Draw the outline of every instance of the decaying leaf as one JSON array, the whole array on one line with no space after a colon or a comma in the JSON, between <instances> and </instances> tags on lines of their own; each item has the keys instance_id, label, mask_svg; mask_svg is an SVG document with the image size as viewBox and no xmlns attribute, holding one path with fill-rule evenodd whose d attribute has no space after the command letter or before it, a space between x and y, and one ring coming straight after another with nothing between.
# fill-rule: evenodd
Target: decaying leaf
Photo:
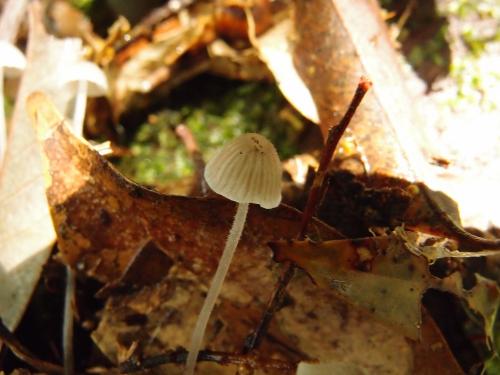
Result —
<instances>
[{"instance_id":1,"label":"decaying leaf","mask_svg":"<svg viewBox=\"0 0 500 375\"><path fill-rule=\"evenodd\" d=\"M291 39L293 25L291 19L286 19L257 38L251 35L250 39L257 50L261 59L266 63L267 67L271 70L278 85L282 93L289 101L293 105L307 118L315 123L319 123L318 111L309 90L296 70L294 65Z\"/></svg>"},{"instance_id":2,"label":"decaying leaf","mask_svg":"<svg viewBox=\"0 0 500 375\"><path fill-rule=\"evenodd\" d=\"M79 57L80 42L73 39L58 40L48 35L44 31L38 2L34 2L30 7L29 17L30 21L30 29L27 52L28 63L21 84L12 120L12 125L6 154L0 177L0 244L0 285L0 315L8 328L14 328L19 321L38 279L43 265L47 259L55 237L43 186L39 148L32 128L26 113L25 100L28 94L35 89L42 89L56 98L56 104L63 112L70 98L68 92L58 87L56 76L64 67L69 65Z\"/></svg>"},{"instance_id":3,"label":"decaying leaf","mask_svg":"<svg viewBox=\"0 0 500 375\"><path fill-rule=\"evenodd\" d=\"M463 298L469 306L469 308L481 316L484 322L484 330L488 339L487 343L490 347L494 342L496 333L494 329L500 305L500 287L496 282L483 277L483 276L476 274L477 283L471 290L464 290L461 277L456 271L455 273L444 279L440 287L441 290L447 291ZM498 350L498 348L493 349Z\"/></svg>"},{"instance_id":4,"label":"decaying leaf","mask_svg":"<svg viewBox=\"0 0 500 375\"><path fill-rule=\"evenodd\" d=\"M450 121L448 139L457 137L457 144L445 148L436 135L442 131L443 124L437 125L440 129L432 129L416 109L415 102L422 101L422 94L410 93L407 84L408 80L402 73L401 65L388 35L387 28L374 1L368 0L302 0L295 2L294 20L295 32L293 55L296 68L311 93L318 110L322 130L325 135L328 127L337 123L350 99L350 95L360 75L367 75L373 83L373 88L364 102L362 110L357 112L350 127L357 142L365 157L366 166L369 171L405 178L410 181L423 181L433 189L442 191L458 202L464 225L485 229L491 224L498 225L498 209L490 209L495 202L495 191L498 181L493 163L486 167L481 151L474 151L478 155L472 165L470 159L460 160L461 167L445 171L432 165L432 156L452 151L457 155L463 153L467 155L469 147L473 148L484 143L482 131L472 127L456 128L455 120ZM470 124L477 120L478 114L474 112L464 123ZM499 133L489 131L490 139L498 139Z\"/></svg>"},{"instance_id":5,"label":"decaying leaf","mask_svg":"<svg viewBox=\"0 0 500 375\"><path fill-rule=\"evenodd\" d=\"M460 366L437 325L427 311L423 308L422 313L421 340L411 343L414 356L414 375L440 374L445 375L452 375L465 374Z\"/></svg>"},{"instance_id":6,"label":"decaying leaf","mask_svg":"<svg viewBox=\"0 0 500 375\"><path fill-rule=\"evenodd\" d=\"M367 75L373 83L373 88L364 100L362 108L356 113L350 126L356 139L364 151L370 171L407 178L413 181L423 167L423 155L418 142L422 135L417 133L418 123L412 111L411 101L404 84L396 54L388 37L386 27L379 15L375 2L366 0L348 1L316 0L301 0L295 2L294 19L295 41L293 51L293 57L296 68L312 95L319 113L320 127L325 135L329 126L337 124L350 100L350 96L360 76Z\"/></svg>"},{"instance_id":7,"label":"decaying leaf","mask_svg":"<svg viewBox=\"0 0 500 375\"><path fill-rule=\"evenodd\" d=\"M24 0L19 1L13 0L5 1L3 5L2 13L0 17L0 38L11 43L15 42L17 31L18 33L20 22L21 24L24 14L25 14L28 1Z\"/></svg>"},{"instance_id":8,"label":"decaying leaf","mask_svg":"<svg viewBox=\"0 0 500 375\"><path fill-rule=\"evenodd\" d=\"M228 43L221 39L216 39L206 47L210 58L209 68L211 73L229 78L230 79L263 81L272 79L269 71L259 58L257 53L253 48L239 49L232 47Z\"/></svg>"},{"instance_id":9,"label":"decaying leaf","mask_svg":"<svg viewBox=\"0 0 500 375\"><path fill-rule=\"evenodd\" d=\"M208 4L203 4L194 10L194 15L190 14L186 17L179 16L169 20L163 27L161 34L153 36L153 43L149 44L142 43L134 53L133 58L126 61L117 61L111 70L114 83L112 85L112 94L116 115L122 114L134 95L138 93L148 93L162 84L169 81L175 86L174 82L179 79L174 65L185 52L200 43L206 43L209 39L213 39L213 23L213 8ZM195 21L190 19L195 16ZM195 72L201 71L195 68Z\"/></svg>"},{"instance_id":10,"label":"decaying leaf","mask_svg":"<svg viewBox=\"0 0 500 375\"><path fill-rule=\"evenodd\" d=\"M456 202L442 193L431 191L424 183L412 183L403 179L393 178L384 175L374 174L367 176L356 176L349 172L336 170L331 172L329 176L329 187L318 213L319 217L349 237L355 238L368 236L372 228L388 228L393 229L402 225L406 228L419 233L424 233L454 241L461 250L500 249L500 240L480 237L466 231L461 225Z\"/></svg>"},{"instance_id":11,"label":"decaying leaf","mask_svg":"<svg viewBox=\"0 0 500 375\"><path fill-rule=\"evenodd\" d=\"M428 264L425 259L414 256L405 249L400 239L394 236L386 236L361 239L325 241L317 244L308 241L280 242L272 245L276 261L290 260L306 270L320 287L332 289L360 306L365 308L381 320L388 322L397 327L407 336L415 340L419 338L419 328L421 324L420 309L420 300L424 292L434 281L428 270Z\"/></svg>"},{"instance_id":12,"label":"decaying leaf","mask_svg":"<svg viewBox=\"0 0 500 375\"><path fill-rule=\"evenodd\" d=\"M47 195L58 238L58 244L64 261L103 281L115 281L121 277L137 253L151 241L173 259L180 259L201 275L209 274L216 263L221 250L220 241L226 234L233 214L234 204L228 201L170 196L165 196L139 186L125 179L106 161L86 143L72 134L63 122L53 121L55 109L48 98L41 93L34 93L29 97L28 105L46 160L45 166ZM279 209L267 211L254 206L250 211L247 239L243 238L246 247L274 239L292 237L298 229L300 212L282 205ZM312 229L330 238L338 235L336 231L317 221Z\"/></svg>"},{"instance_id":13,"label":"decaying leaf","mask_svg":"<svg viewBox=\"0 0 500 375\"><path fill-rule=\"evenodd\" d=\"M271 244L276 261L292 261L305 270L321 288L333 290L350 302L364 308L380 320L401 330L406 336L416 340L420 337L421 317L421 298L426 289L433 288L451 292L465 300L471 309L480 314L484 319L486 332L491 341L493 334L493 324L495 320L500 299L500 289L495 282L477 275L477 284L472 290L463 290L460 274L456 273L443 279L432 276L429 270L428 260L422 255L427 249L419 251L418 256L412 249L425 246L416 241L416 237L403 236L397 230L392 235L359 239L326 241L318 243L307 241L282 241Z\"/></svg>"}]
</instances>

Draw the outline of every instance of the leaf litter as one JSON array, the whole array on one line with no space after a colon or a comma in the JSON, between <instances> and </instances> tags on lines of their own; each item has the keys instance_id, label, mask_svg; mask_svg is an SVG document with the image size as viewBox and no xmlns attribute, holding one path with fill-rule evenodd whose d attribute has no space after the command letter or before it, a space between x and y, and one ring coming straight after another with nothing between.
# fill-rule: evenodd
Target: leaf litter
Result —
<instances>
[{"instance_id":1,"label":"leaf litter","mask_svg":"<svg viewBox=\"0 0 500 375\"><path fill-rule=\"evenodd\" d=\"M230 218L231 205L220 200L165 196L140 187L124 179L91 147L73 135L54 113L55 109L43 94L33 94L29 100L29 106L46 159L46 174L47 194L59 240L58 244L62 260L88 275L107 283L109 294L127 279L126 272L134 269L133 265L143 247L156 249L177 265L170 269L167 278L176 277L178 271L190 286L200 288L196 281L200 277L206 279L215 266L215 259ZM141 289L129 295L110 297L100 325L93 336L101 350L117 362L124 359L134 342L143 344L159 340L156 334L167 335L168 345L185 345L185 335L179 335L179 324L183 333L193 317L188 306L195 304L194 293L176 291L172 300L160 298L157 293L165 293L161 284ZM229 282L223 295L234 303L255 303L255 297L263 303L265 296L260 293L272 279L272 267L265 244L274 239L292 237L298 230L300 214L283 206L268 213L264 210L252 209L249 218L251 231L243 237L244 250L231 269ZM159 329L156 318L146 331L142 322L149 322L148 316L155 312L167 317L165 324L170 325L169 310L176 311L173 332L165 328ZM381 325L380 339L387 345L405 346L403 337ZM323 239L340 236L337 232L319 222L312 227L311 236L319 236ZM356 314L354 320L347 323L346 341L350 340L355 333L364 338L366 326L358 332L359 319L367 319ZM300 332L300 316L306 312L297 311L283 321L284 327L289 319L291 326L285 332ZM220 347L235 350L233 338L235 333L231 330L220 336ZM307 279L298 280L301 291L298 295L290 294L297 301L308 301L303 289ZM329 306L337 291L333 289L317 302ZM332 311L328 309L322 314L314 309L321 325L322 318L332 322ZM377 341L376 345L369 344L366 350L374 350L375 358L381 343ZM157 354L150 345L146 345L142 354L152 355ZM316 351L325 352L324 348L313 349L307 347L305 359ZM154 299L161 305L166 304L167 311L155 308ZM300 338L298 349L293 349L292 353L304 351ZM117 352L116 342L123 342L122 350ZM371 357L371 362L363 365L370 369L375 360ZM407 360L411 350L407 346L407 355L400 357ZM316 287L311 284L309 293L315 293ZM377 330L377 325L371 322L369 328ZM175 305L177 298L181 298L181 306ZM385 359L379 359L378 367L384 363ZM134 272L143 272L144 265ZM118 328L124 324L126 333ZM408 362L397 366L410 366ZM182 284L176 279L173 285ZM198 303L203 300L200 293ZM149 337L141 337L148 332Z\"/></svg>"},{"instance_id":2,"label":"leaf litter","mask_svg":"<svg viewBox=\"0 0 500 375\"><path fill-rule=\"evenodd\" d=\"M210 327L208 349L223 350L218 352L205 351L200 371L208 373L233 372L239 366L278 373L293 372L299 362L319 360L319 366L310 365L310 371L318 371L329 362L362 373L462 373L433 320L420 305L421 296L427 288L433 287L458 294L484 321L489 344L493 342L495 316L498 303L498 285L477 274L474 288L465 290L461 273L437 279L429 270L429 264L439 258L457 255L457 249L472 255L477 250L498 248L498 241L479 237L463 230L455 208L439 200L422 184L391 184L371 188L367 182L365 193L384 198L401 198L395 210L372 207L363 209L364 221L356 230L373 233L373 237L347 238L319 220L313 220L306 235L315 242L277 241L294 238L300 226L301 213L285 205L268 212L252 209L237 261L232 267L222 298ZM47 97L39 93L31 96L29 105L44 155L47 196L58 239L58 260L75 268L82 277L97 278L103 285L98 295L106 301L92 336L97 346L115 365L135 363L140 371L143 363L154 363L155 355L169 365L152 371L166 369L180 373L184 347L209 278L214 269L234 209L232 204L218 199L168 196L140 187L122 177L86 143L69 132ZM362 150L364 172L384 172L392 176L407 176L411 180L425 168L415 127L405 126L412 122L402 79L396 82L384 80L385 69L396 71L395 59L374 9L362 1L355 6L337 2L315 0L308 2L296 1L293 22L294 39L283 37L284 26L276 35L277 40L287 45L284 55L293 53L293 62L315 101L324 134L347 104L350 82L368 71L377 88L354 118L353 135ZM307 271L310 276L299 273L289 285L285 307L278 311L260 348L247 355L230 356L229 352L238 352L248 333L257 325L279 271L279 265L272 261L267 242L280 245L280 251ZM188 45L165 64L182 72L185 54L194 44ZM266 60L259 42L266 34L258 24L259 31L249 38ZM378 48L369 45L364 37L372 33L378 37ZM363 9L365 23L361 27L351 19ZM310 15L322 15L322 22L311 23ZM389 235L381 233L402 224L406 225ZM207 68L201 64L181 79ZM386 300L373 298L388 288ZM229 40L246 35L245 26L243 34L231 32ZM395 308L395 303L384 303L400 299L406 303ZM278 77L268 54L268 68ZM299 109L306 113L298 100L291 99ZM402 125L398 123L396 113L403 114ZM335 172L328 172L328 182L335 178ZM395 92L399 102L388 102ZM305 254L300 256L295 253L297 245ZM235 48L230 54L232 60L239 52ZM245 16L245 9L236 7L239 13ZM311 247L317 252L310 259ZM168 81L169 74L159 77ZM326 191L331 197L333 188ZM245 19L250 24L247 10ZM421 339L408 340L405 336Z\"/></svg>"},{"instance_id":3,"label":"leaf litter","mask_svg":"<svg viewBox=\"0 0 500 375\"><path fill-rule=\"evenodd\" d=\"M400 329L406 336L416 340L420 335L419 331L421 324L421 299L424 292L429 288L452 292L467 301L472 309L483 317L490 344L494 338L492 329L500 299L500 290L495 282L477 275L476 286L469 291L463 289L461 276L455 273L447 278L440 279L432 275L429 270L429 262L424 255L430 255L431 261L435 260L434 248L416 242L416 236L410 236L400 229L396 229L391 235L358 239L325 241L318 243L307 241L285 241L271 244L275 259L280 262L291 260L305 270L320 287L332 289L352 302L366 309L376 317ZM451 256L445 252L444 257Z\"/></svg>"}]
</instances>

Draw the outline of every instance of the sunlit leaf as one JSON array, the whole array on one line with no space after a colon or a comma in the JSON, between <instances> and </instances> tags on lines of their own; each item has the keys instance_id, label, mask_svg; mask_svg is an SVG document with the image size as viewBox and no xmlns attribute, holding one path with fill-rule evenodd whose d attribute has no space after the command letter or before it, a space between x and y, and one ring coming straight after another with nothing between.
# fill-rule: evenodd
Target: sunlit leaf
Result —
<instances>
[{"instance_id":1,"label":"sunlit leaf","mask_svg":"<svg viewBox=\"0 0 500 375\"><path fill-rule=\"evenodd\" d=\"M22 80L12 120L12 126L4 162L0 177L0 230L0 285L0 315L7 326L12 328L17 325L28 302L55 239L55 235L51 221L43 185L42 160L34 132L27 115L25 101L29 93L36 89L41 89L54 96L56 106L63 112L70 98L69 93L59 87L57 77L61 70L79 57L80 41L73 39L58 40L46 34L42 24L41 11L37 3L30 6L30 29L27 53L27 67Z\"/></svg>"},{"instance_id":2,"label":"sunlit leaf","mask_svg":"<svg viewBox=\"0 0 500 375\"><path fill-rule=\"evenodd\" d=\"M422 257L416 257L406 250L401 240L394 236L350 240L341 240L327 241L317 244L309 242L279 242L272 245L276 261L290 260L306 270L320 287L332 289L352 303L366 309L379 319L399 328L407 336L417 340L419 336L419 328L421 324L420 301L423 293L433 281L433 277L429 274L427 261Z\"/></svg>"},{"instance_id":3,"label":"sunlit leaf","mask_svg":"<svg viewBox=\"0 0 500 375\"><path fill-rule=\"evenodd\" d=\"M426 289L433 288L453 293L467 302L470 308L482 316L485 323L485 331L492 342L493 328L500 299L500 287L493 281L476 274L476 286L470 290L463 289L461 276L457 273L443 279L436 278L429 272L429 261L422 255L432 247L419 242L416 236L402 236L399 230L388 236L346 240L335 240L318 243L307 241L282 241L271 244L277 261L292 261L305 270L321 288L327 288L335 291L352 303L367 310L381 321L398 328L407 336L413 339L419 339L421 322L421 298Z\"/></svg>"}]
</instances>

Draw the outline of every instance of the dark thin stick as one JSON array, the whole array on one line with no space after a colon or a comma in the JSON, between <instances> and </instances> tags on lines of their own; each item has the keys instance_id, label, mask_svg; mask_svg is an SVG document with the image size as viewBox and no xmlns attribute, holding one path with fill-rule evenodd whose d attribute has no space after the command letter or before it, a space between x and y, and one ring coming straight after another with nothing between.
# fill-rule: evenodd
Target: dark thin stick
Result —
<instances>
[{"instance_id":1,"label":"dark thin stick","mask_svg":"<svg viewBox=\"0 0 500 375\"><path fill-rule=\"evenodd\" d=\"M29 350L25 348L3 323L3 322L0 318L0 339L10 350L14 355L22 361L26 363L39 371L44 373L55 374L63 374L65 370L61 366L40 360L35 357Z\"/></svg>"},{"instance_id":2,"label":"dark thin stick","mask_svg":"<svg viewBox=\"0 0 500 375\"><path fill-rule=\"evenodd\" d=\"M73 339L74 323L73 304L75 289L75 273L68 264L66 267L66 286L64 306L63 333L63 342L64 368L64 375L74 375L74 352Z\"/></svg>"},{"instance_id":3,"label":"dark thin stick","mask_svg":"<svg viewBox=\"0 0 500 375\"><path fill-rule=\"evenodd\" d=\"M346 112L338 125L329 128L327 139L321 155L319 167L314 179L302 217L299 233L296 239L301 240L305 238L309 224L326 189L325 178L327 174L329 164L334 154L336 148L341 138L363 98L372 85L372 82L362 77L359 82L353 98ZM295 274L295 265L290 262L286 262L282 273L275 288L267 307L256 329L246 339L242 353L246 354L259 345L262 338L267 330L273 316L282 304L285 294L287 286Z\"/></svg>"},{"instance_id":4,"label":"dark thin stick","mask_svg":"<svg viewBox=\"0 0 500 375\"><path fill-rule=\"evenodd\" d=\"M192 192L190 192L194 195L205 195L208 190L205 182L203 176L205 165L202 155L200 151L196 140L193 134L189 128L185 124L181 124L175 127L175 132L177 136L181 139L185 146L187 151L193 162L195 169L195 174L197 183Z\"/></svg>"},{"instance_id":5,"label":"dark thin stick","mask_svg":"<svg viewBox=\"0 0 500 375\"><path fill-rule=\"evenodd\" d=\"M338 125L329 128L327 139L323 148L317 173L316 173L310 193L303 214L299 234L297 239L301 240L305 238L308 225L317 208L317 206L326 188L325 179L328 170L328 166L333 157L335 151L341 138L363 98L372 85L371 82L362 77L359 82L353 98L346 112Z\"/></svg>"},{"instance_id":6,"label":"dark thin stick","mask_svg":"<svg viewBox=\"0 0 500 375\"><path fill-rule=\"evenodd\" d=\"M214 362L223 365L235 364L244 366L250 369L278 370L281 373L286 373L295 372L297 363L273 359L265 359L252 355L245 355L230 353L218 352L205 350L200 352L198 356L198 362ZM187 352L184 348L174 351L170 351L164 354L138 360L131 359L121 364L119 368L122 373L129 373L141 371L147 369L154 368L169 363L184 364L187 357Z\"/></svg>"}]
</instances>

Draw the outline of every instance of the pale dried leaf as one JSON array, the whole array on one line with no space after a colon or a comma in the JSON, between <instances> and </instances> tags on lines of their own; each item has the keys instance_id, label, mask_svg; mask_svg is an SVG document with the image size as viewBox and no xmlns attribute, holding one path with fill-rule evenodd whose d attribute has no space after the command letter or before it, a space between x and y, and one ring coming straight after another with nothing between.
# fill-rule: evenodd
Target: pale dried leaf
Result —
<instances>
[{"instance_id":1,"label":"pale dried leaf","mask_svg":"<svg viewBox=\"0 0 500 375\"><path fill-rule=\"evenodd\" d=\"M295 67L311 92L319 112L321 128L325 134L328 127L337 123L347 107L359 77L365 74L373 83L373 87L367 95L350 125L355 139L365 157L365 167L371 172L379 172L413 181L423 181L434 190L441 190L457 202L464 225L485 229L490 225L498 225L499 217L498 200L494 197L500 183L494 159L500 134L494 112L489 118L481 116L478 109L470 112L463 119L449 118L443 134L443 125L431 118L443 115L442 107L431 105L424 106L419 104L427 101L423 92L409 92L415 78L404 72L402 59L395 50L390 38L378 4L371 0L296 0L295 5L294 19L295 41L293 50ZM451 166L447 170L433 165L433 156L452 155ZM480 123L483 117L488 126L474 126ZM456 96L456 86L451 89Z\"/></svg>"},{"instance_id":2,"label":"pale dried leaf","mask_svg":"<svg viewBox=\"0 0 500 375\"><path fill-rule=\"evenodd\" d=\"M465 290L462 285L462 277L458 272L442 279L435 277L430 273L427 259L423 256L425 244L418 241L418 236L410 235L402 235L403 231L399 230L389 236L385 236L345 240L336 240L314 243L307 241L281 241L271 244L277 261L292 261L305 270L321 288L332 290L350 303L365 309L378 319L399 330L407 336L415 340L421 338L421 297L427 289L432 288L452 293L466 301L470 308L483 318L485 332L491 343L494 335L493 328L500 302L500 288L495 281L476 275L477 285L470 290Z\"/></svg>"},{"instance_id":3,"label":"pale dried leaf","mask_svg":"<svg viewBox=\"0 0 500 375\"><path fill-rule=\"evenodd\" d=\"M433 277L429 274L427 261L422 257L416 257L406 250L401 240L395 236L386 236L353 240L334 240L316 244L304 240L290 243L280 242L272 245L277 260L281 261L287 259L293 261L306 270L320 287L330 289L355 305L364 308L380 320L396 328L408 337L418 339L421 322L420 301L424 292L433 281ZM364 271L365 267L369 272Z\"/></svg>"},{"instance_id":4,"label":"pale dried leaf","mask_svg":"<svg viewBox=\"0 0 500 375\"><path fill-rule=\"evenodd\" d=\"M273 74L276 81L282 93L293 106L305 117L315 123L319 123L319 117L317 109L308 87L307 87L295 68L292 51L293 45L289 38L292 34L293 26L291 19L286 19L257 38L251 38L255 48L256 48L262 61L264 61Z\"/></svg>"},{"instance_id":5,"label":"pale dried leaf","mask_svg":"<svg viewBox=\"0 0 500 375\"><path fill-rule=\"evenodd\" d=\"M70 98L66 92L56 87L56 75L71 61L77 58L80 47L80 40L58 40L47 35L43 29L39 5L36 1L30 8L30 30L27 53L28 65L21 84L12 122L12 127L0 180L0 242L2 246L0 253L0 316L9 328L14 328L20 319L37 281L55 238L54 232L45 195L41 166L42 162L34 131L26 115L25 100L30 91L40 89L52 94L56 100L56 105L63 110Z\"/></svg>"}]
</instances>

